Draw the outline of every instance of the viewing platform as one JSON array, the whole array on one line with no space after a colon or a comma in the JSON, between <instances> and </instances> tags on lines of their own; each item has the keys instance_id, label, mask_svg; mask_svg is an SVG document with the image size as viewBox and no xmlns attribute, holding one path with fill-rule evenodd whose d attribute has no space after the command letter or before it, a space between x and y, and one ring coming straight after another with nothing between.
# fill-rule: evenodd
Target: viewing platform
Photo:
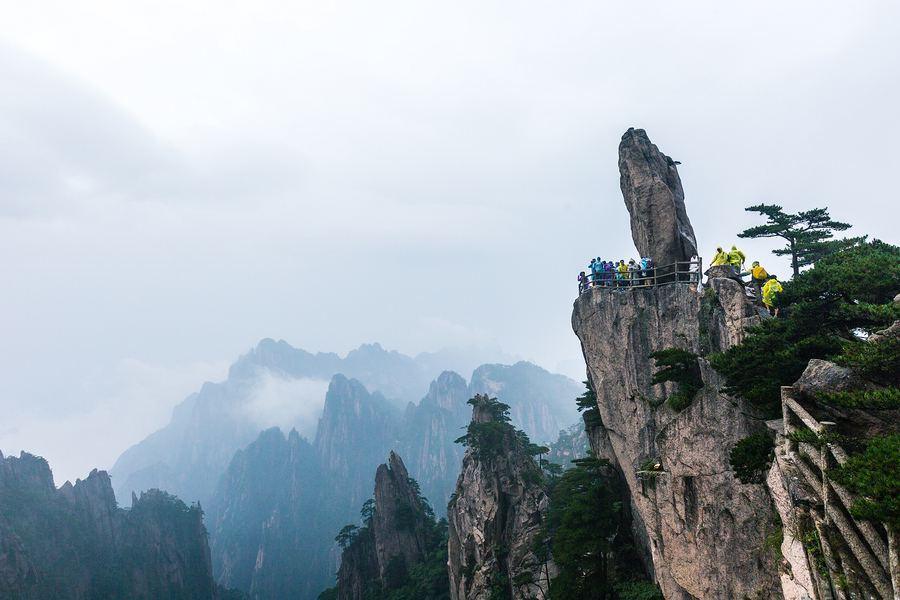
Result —
<instances>
[{"instance_id":1,"label":"viewing platform","mask_svg":"<svg viewBox=\"0 0 900 600\"><path fill-rule=\"evenodd\" d=\"M593 289L598 289L608 291L619 291L629 288L652 288L675 284L699 284L702 277L702 258L694 261L675 262L664 266L654 266L647 269L641 269L624 273L620 273L616 271L605 271L595 275L586 273L589 283L580 293L585 293Z\"/></svg>"}]
</instances>

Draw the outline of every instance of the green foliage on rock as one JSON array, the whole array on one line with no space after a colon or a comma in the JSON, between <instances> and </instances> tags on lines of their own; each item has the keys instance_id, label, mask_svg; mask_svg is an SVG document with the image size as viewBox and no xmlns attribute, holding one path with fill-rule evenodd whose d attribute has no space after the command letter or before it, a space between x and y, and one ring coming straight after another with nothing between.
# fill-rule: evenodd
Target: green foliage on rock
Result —
<instances>
[{"instance_id":1,"label":"green foliage on rock","mask_svg":"<svg viewBox=\"0 0 900 600\"><path fill-rule=\"evenodd\" d=\"M365 600L448 600L450 596L449 591L449 580L447 572L447 521L443 520L431 523L432 531L429 542L426 558L423 562L408 566L398 556L391 560L386 567L383 582L374 582L364 595Z\"/></svg>"},{"instance_id":2,"label":"green foliage on rock","mask_svg":"<svg viewBox=\"0 0 900 600\"><path fill-rule=\"evenodd\" d=\"M890 338L876 342L859 342L848 344L844 349L842 355L836 358L836 363L849 368L864 379L883 385L900 385L900 338Z\"/></svg>"},{"instance_id":3,"label":"green foliage on rock","mask_svg":"<svg viewBox=\"0 0 900 600\"><path fill-rule=\"evenodd\" d=\"M759 432L750 435L737 442L730 452L730 464L737 478L743 483L747 484L751 483L760 484L764 482L767 471L774 457L774 438L766 432Z\"/></svg>"},{"instance_id":4,"label":"green foliage on rock","mask_svg":"<svg viewBox=\"0 0 900 600\"><path fill-rule=\"evenodd\" d=\"M786 284L776 303L783 308L782 318L765 320L761 325L751 328L742 343L710 357L712 366L726 378L724 392L740 396L775 415L780 405L780 387L796 382L812 358L845 360L868 369L871 362L860 358L885 349L863 349L860 332L871 333L900 318L900 309L892 301L900 286L900 248L875 240L823 258L807 271Z\"/></svg>"},{"instance_id":5,"label":"green foliage on rock","mask_svg":"<svg viewBox=\"0 0 900 600\"><path fill-rule=\"evenodd\" d=\"M334 538L335 542L342 548L345 548L350 545L358 534L359 530L358 526L351 524L349 524L344 526Z\"/></svg>"},{"instance_id":6,"label":"green foliage on rock","mask_svg":"<svg viewBox=\"0 0 900 600\"><path fill-rule=\"evenodd\" d=\"M584 381L585 389L584 393L576 399L578 411L582 413L585 424L589 428L603 425L602 420L597 405L597 399L595 391L589 381Z\"/></svg>"},{"instance_id":7,"label":"green foliage on rock","mask_svg":"<svg viewBox=\"0 0 900 600\"><path fill-rule=\"evenodd\" d=\"M678 386L677 391L668 398L668 404L673 410L680 412L689 406L696 394L703 386L697 355L685 350L676 348L669 348L652 353L649 357L655 359L658 370L653 376L652 383L657 384L667 382L675 382Z\"/></svg>"},{"instance_id":8,"label":"green foliage on rock","mask_svg":"<svg viewBox=\"0 0 900 600\"><path fill-rule=\"evenodd\" d=\"M856 390L841 392L820 393L816 396L817 400L826 405L847 409L892 410L900 409L900 388L893 387L870 390Z\"/></svg>"},{"instance_id":9,"label":"green foliage on rock","mask_svg":"<svg viewBox=\"0 0 900 600\"><path fill-rule=\"evenodd\" d=\"M619 583L615 585L616 600L662 600L665 598L657 585L649 581L629 581Z\"/></svg>"},{"instance_id":10,"label":"green foliage on rock","mask_svg":"<svg viewBox=\"0 0 900 600\"><path fill-rule=\"evenodd\" d=\"M423 502L425 526L429 529L426 538L425 561L412 565L407 565L400 556L392 557L386 566L382 580L372 580L364 595L365 600L448 600L450 596L447 568L448 552L448 527L446 519L435 521L433 513L424 498L420 497ZM369 543L370 527L357 528L348 524L342 531L353 528L353 533L350 544L357 540L362 540L356 543ZM333 587L323 591L318 597L319 600L335 600L338 596L338 587ZM420 515L408 516L417 522ZM407 518L398 516L402 520Z\"/></svg>"},{"instance_id":11,"label":"green foliage on rock","mask_svg":"<svg viewBox=\"0 0 900 600\"><path fill-rule=\"evenodd\" d=\"M829 475L857 496L851 509L855 517L883 522L895 530L900 529L900 434L887 435L871 439L863 453L851 457L843 466L829 470Z\"/></svg>"},{"instance_id":12,"label":"green foliage on rock","mask_svg":"<svg viewBox=\"0 0 900 600\"><path fill-rule=\"evenodd\" d=\"M478 420L474 419L468 424L466 434L457 438L455 442L472 449L481 460L488 460L503 450L504 441L508 435L515 434L515 428L510 424L509 405L500 402L495 398L491 398L485 395L477 395L467 402L474 407L476 413L482 413L489 420Z\"/></svg>"}]
</instances>

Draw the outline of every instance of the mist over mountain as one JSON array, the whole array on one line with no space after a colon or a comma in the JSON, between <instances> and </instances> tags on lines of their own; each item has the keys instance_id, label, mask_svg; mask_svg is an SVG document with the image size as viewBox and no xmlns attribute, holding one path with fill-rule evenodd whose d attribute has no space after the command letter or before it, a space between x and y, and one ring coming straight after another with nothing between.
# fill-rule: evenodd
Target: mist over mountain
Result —
<instances>
[{"instance_id":1,"label":"mist over mountain","mask_svg":"<svg viewBox=\"0 0 900 600\"><path fill-rule=\"evenodd\" d=\"M407 456L409 475L418 481L423 495L430 499L438 516L444 516L461 466L464 448L455 442L470 419L471 408L467 403L474 390L460 374L447 370L435 379L420 402L408 404L403 412L379 392L370 392L360 381L337 374L331 379L314 439L307 441L294 429L287 436L276 428L265 431L243 450L238 450L209 500L208 522L215 577L221 585L240 589L256 598L315 598L317 592L330 584L339 565L339 554L332 537L344 524L357 522L359 509L371 495L371 474L387 454L395 450ZM513 366L485 365L476 369L478 385L498 391L541 431L552 431L558 415L565 414L564 403L574 406L576 384L530 364L520 362ZM527 373L529 394L515 380Z\"/></svg>"},{"instance_id":2,"label":"mist over mountain","mask_svg":"<svg viewBox=\"0 0 900 600\"><path fill-rule=\"evenodd\" d=\"M421 354L414 358L384 348L379 344L364 344L343 358L333 353L312 353L267 337L230 366L227 379L217 383L206 382L174 409L170 423L123 453L110 471L118 498L127 500L134 491L160 488L189 501L207 502L235 452L251 443L263 429L276 426L313 439L325 401L325 392L332 377L339 373L358 381L366 390L379 393L385 407L394 411L393 423L399 423L401 415L425 396L431 382L445 369L437 366L443 358L454 364L469 364L473 361L452 350ZM476 369L478 390L489 388L501 392L514 407L524 430L538 440L554 440L558 430L578 420L571 400L577 393L577 386L567 378L553 375L529 363L518 363L508 370L499 365L486 365ZM536 388L515 385L516 377L530 377ZM451 429L465 425L458 417L447 424ZM425 489L439 497L446 495L426 484Z\"/></svg>"},{"instance_id":3,"label":"mist over mountain","mask_svg":"<svg viewBox=\"0 0 900 600\"><path fill-rule=\"evenodd\" d=\"M582 392L582 386L564 375L552 374L534 364L522 361L512 365L489 364L478 367L472 376L469 388L469 395L484 394L500 398L511 407L511 421L534 441L549 442L556 440L559 431L579 420L578 413L572 400Z\"/></svg>"}]
</instances>

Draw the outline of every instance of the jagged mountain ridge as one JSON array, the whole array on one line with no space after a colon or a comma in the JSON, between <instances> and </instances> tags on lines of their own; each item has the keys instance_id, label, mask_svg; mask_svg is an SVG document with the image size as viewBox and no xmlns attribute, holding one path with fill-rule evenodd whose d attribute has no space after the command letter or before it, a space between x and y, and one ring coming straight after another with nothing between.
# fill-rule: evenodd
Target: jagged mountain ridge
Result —
<instances>
[{"instance_id":1,"label":"jagged mountain ridge","mask_svg":"<svg viewBox=\"0 0 900 600\"><path fill-rule=\"evenodd\" d=\"M417 368L414 360L398 353L386 351L378 344L363 345L343 359L332 353L313 354L290 346L287 342L265 339L231 365L227 379L219 383L205 382L199 392L190 395L175 408L169 424L123 452L111 470L118 498L129 498L132 491L159 487L189 500L206 501L235 451L253 441L261 429L241 411L251 402L263 376L268 375L288 379L307 379L327 381L338 372L357 378L377 389L385 389L400 407L406 401L418 397L418 389L425 390L430 379L429 374Z\"/></svg>"},{"instance_id":2,"label":"jagged mountain ridge","mask_svg":"<svg viewBox=\"0 0 900 600\"><path fill-rule=\"evenodd\" d=\"M275 583L271 573L290 571L289 565L301 565L282 577L280 595L312 599L310 582L321 582L324 588L337 568L337 557L331 537L342 525L357 521L359 508L371 494L369 479L382 457L394 450L411 457L408 473L420 483L423 496L432 499L437 515L443 515L462 463L463 447L455 442L470 419L470 387L457 373L445 372L432 382L427 395L417 404L410 404L402 415L378 392L369 393L361 383L338 374L332 379L315 438L310 444L293 430L287 437L277 429L268 430L233 458L208 506L214 569L218 582L249 592L252 597L271 598ZM311 528L303 523L314 523L317 535L289 535L293 529ZM505 373L515 373L517 369L505 369Z\"/></svg>"},{"instance_id":3,"label":"jagged mountain ridge","mask_svg":"<svg viewBox=\"0 0 900 600\"><path fill-rule=\"evenodd\" d=\"M0 457L0 597L21 599L152 598L217 598L217 591L213 581L206 535L199 506L188 507L175 498L158 491L147 492L135 499L130 511L117 507L109 477L105 471L93 470L87 478L55 488L49 466L44 459L22 452L19 457Z\"/></svg>"},{"instance_id":4,"label":"jagged mountain ridge","mask_svg":"<svg viewBox=\"0 0 900 600\"><path fill-rule=\"evenodd\" d=\"M287 342L264 339L252 350L238 359L229 370L229 377L221 383L206 383L175 408L169 424L123 452L111 470L118 498L127 500L132 492L155 488L163 489L188 500L206 502L235 452L253 441L263 428L247 416L247 410L265 377L273 377L285 380L309 379L325 383L338 373L358 380L370 390L380 392L388 403L398 408L416 404L440 372L434 372L434 364L444 357L457 363L460 359L446 353L424 354L414 359L394 351L387 351L377 344L366 344L342 358L332 353L313 354L290 346ZM520 362L513 366L485 365L476 369L475 373L486 373L484 380L492 382L519 412L515 415L525 421L521 426L536 439L555 439L556 432L576 419L568 388L575 390L577 386L565 377L553 375L536 366ZM520 388L514 393L506 393L515 386L514 378L520 374L531 378L542 390L540 397ZM515 395L522 395L522 407L518 408ZM473 374L473 387L478 378Z\"/></svg>"},{"instance_id":5,"label":"jagged mountain ridge","mask_svg":"<svg viewBox=\"0 0 900 600\"><path fill-rule=\"evenodd\" d=\"M339 558L333 542L334 533L343 525L357 520L359 508L371 494L370 476L390 449L399 444L404 431L397 410L378 393L369 393L360 382L336 374L330 384L315 440L311 444L292 430L286 438L277 427L263 432L256 441L237 453L222 478L210 503L209 517L214 571L219 583L246 591L254 598L313 598L333 581ZM442 398L426 396L425 411L435 402L449 407L466 401L461 397ZM458 375L445 373L438 381L461 379ZM407 413L416 414L416 407L410 406Z\"/></svg>"}]
</instances>

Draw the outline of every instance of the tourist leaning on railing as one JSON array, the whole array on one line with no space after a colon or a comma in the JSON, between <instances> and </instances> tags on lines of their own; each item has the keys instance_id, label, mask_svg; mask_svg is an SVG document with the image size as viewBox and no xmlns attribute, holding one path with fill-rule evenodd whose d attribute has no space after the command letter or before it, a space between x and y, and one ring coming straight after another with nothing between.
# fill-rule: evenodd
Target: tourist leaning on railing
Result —
<instances>
[{"instance_id":1,"label":"tourist leaning on railing","mask_svg":"<svg viewBox=\"0 0 900 600\"><path fill-rule=\"evenodd\" d=\"M626 287L654 287L671 283L700 283L701 260L695 255L690 261L682 261L660 267L655 266L651 258L643 256L638 262L631 258L627 265L624 259L617 261L603 261L598 258L590 260L589 271L581 271L578 276L579 295L595 287L619 289Z\"/></svg>"}]
</instances>

